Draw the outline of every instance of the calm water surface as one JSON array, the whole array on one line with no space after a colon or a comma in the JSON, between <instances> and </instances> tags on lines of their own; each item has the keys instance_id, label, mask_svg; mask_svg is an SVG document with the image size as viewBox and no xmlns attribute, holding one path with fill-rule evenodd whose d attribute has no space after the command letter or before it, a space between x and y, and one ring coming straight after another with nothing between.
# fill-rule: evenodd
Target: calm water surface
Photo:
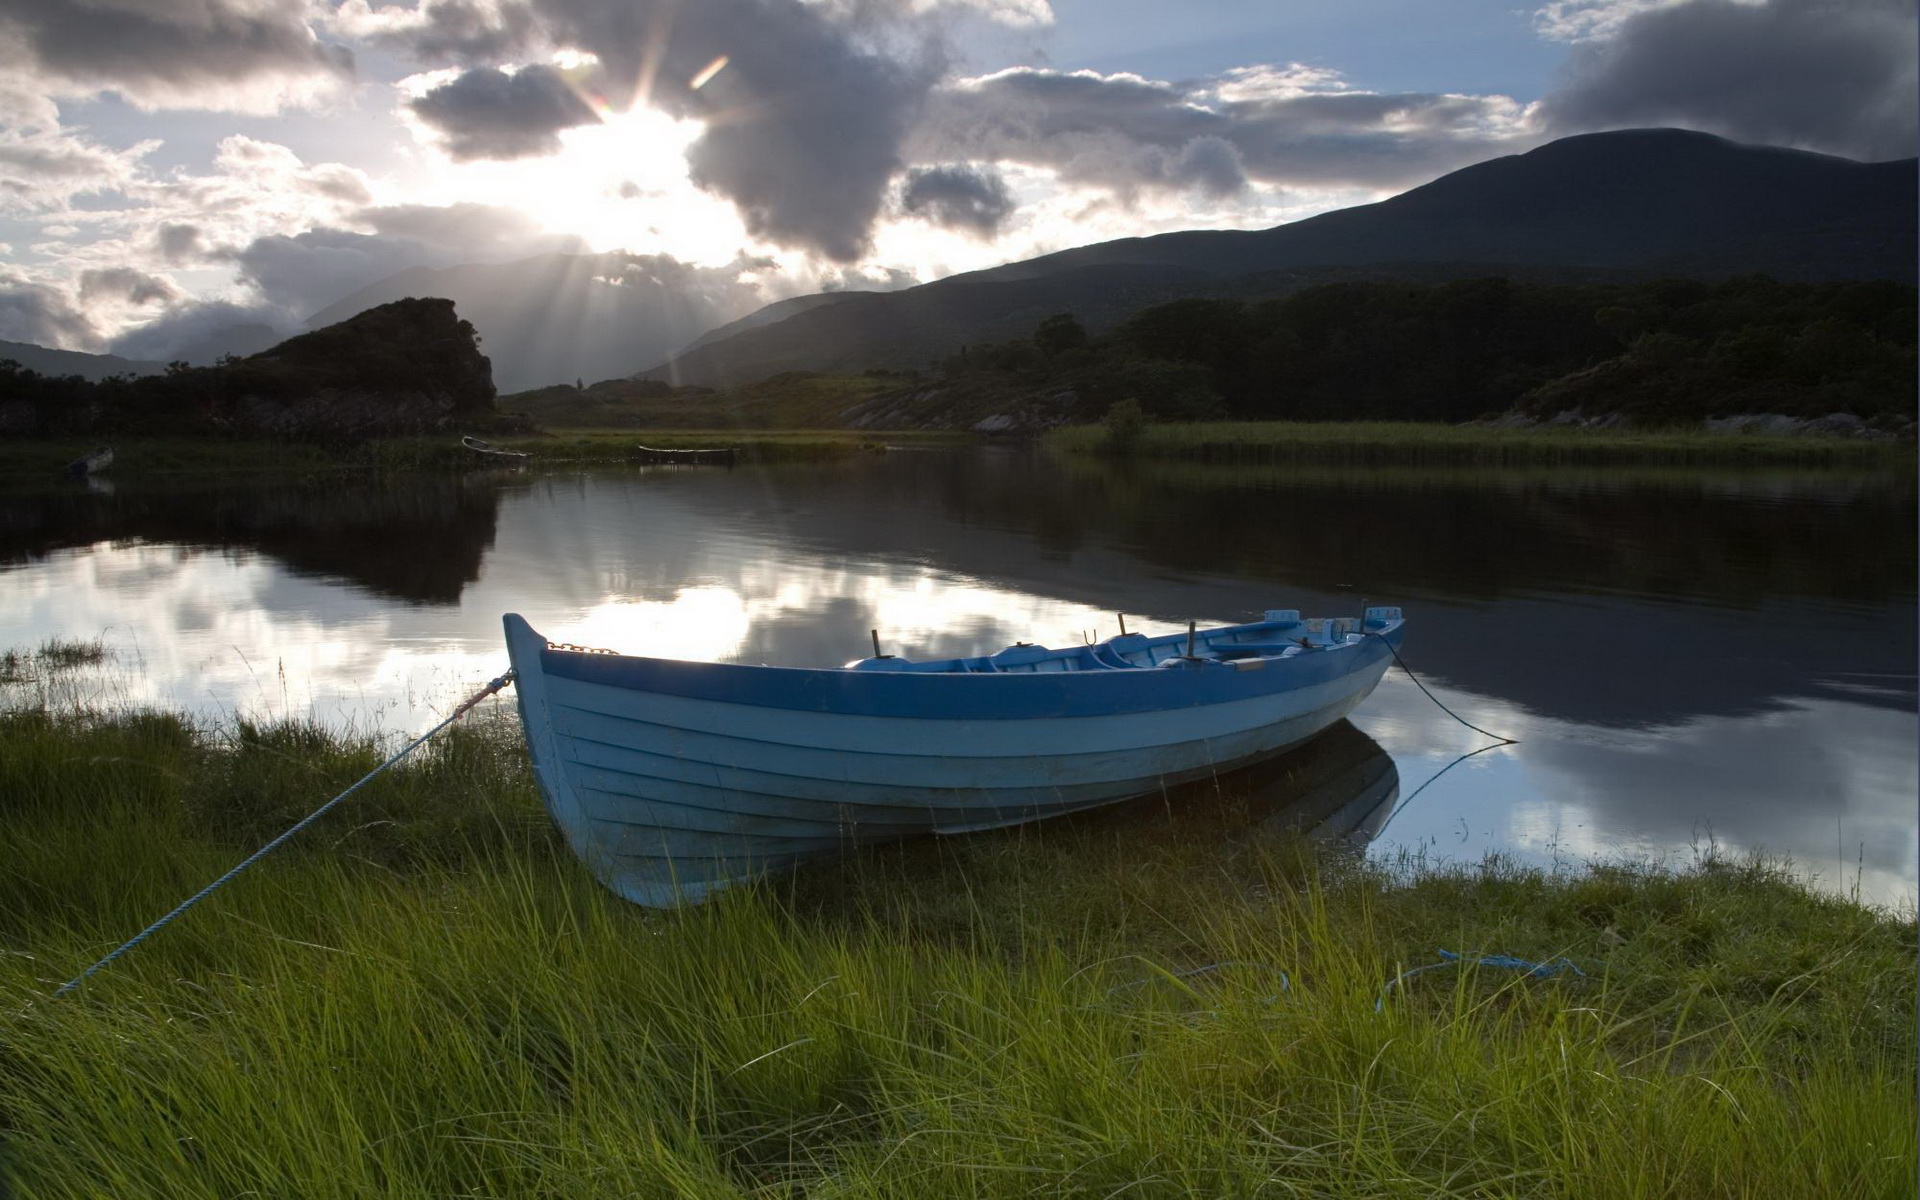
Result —
<instances>
[{"instance_id":1,"label":"calm water surface","mask_svg":"<svg viewBox=\"0 0 1920 1200\"><path fill-rule=\"evenodd\" d=\"M1629 470L1252 469L1062 463L1028 451L894 452L852 464L725 470L686 468L268 484L106 482L0 494L0 647L36 645L50 636L104 638L117 652L113 697L220 715L305 716L356 729L417 730L504 665L498 617L518 610L551 638L641 654L792 665L834 665L865 654L875 627L889 652L925 657L989 652L1019 639L1059 644L1116 633L1116 611L1148 633L1250 617L1268 606L1356 615L1363 600L1408 608L1407 662L1467 721L1522 740L1441 769L1489 741L1440 712L1396 669L1354 719L1362 744L1399 774L1398 801L1366 819L1374 854L1476 860L1491 849L1545 865L1624 855L1684 861L1700 846L1785 853L1823 885L1887 904L1911 903L1916 890L1915 493L1912 479L1827 474ZM1380 765L1326 770L1382 787Z\"/></svg>"}]
</instances>

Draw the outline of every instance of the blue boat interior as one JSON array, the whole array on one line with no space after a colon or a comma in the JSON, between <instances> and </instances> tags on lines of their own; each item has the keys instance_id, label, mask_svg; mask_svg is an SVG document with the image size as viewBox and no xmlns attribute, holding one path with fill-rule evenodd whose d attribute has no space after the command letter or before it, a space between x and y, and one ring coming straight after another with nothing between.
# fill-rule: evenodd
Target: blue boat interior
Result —
<instances>
[{"instance_id":1,"label":"blue boat interior","mask_svg":"<svg viewBox=\"0 0 1920 1200\"><path fill-rule=\"evenodd\" d=\"M846 665L852 670L927 673L1029 673L1152 669L1192 661L1253 665L1260 661L1323 651L1362 641L1368 633L1385 633L1403 620L1399 607L1368 607L1362 618L1301 619L1298 610L1268 610L1261 621L1194 631L1190 657L1188 632L1151 636L1130 632L1087 645L1055 649L1021 642L990 655L919 661L889 655L862 659Z\"/></svg>"}]
</instances>

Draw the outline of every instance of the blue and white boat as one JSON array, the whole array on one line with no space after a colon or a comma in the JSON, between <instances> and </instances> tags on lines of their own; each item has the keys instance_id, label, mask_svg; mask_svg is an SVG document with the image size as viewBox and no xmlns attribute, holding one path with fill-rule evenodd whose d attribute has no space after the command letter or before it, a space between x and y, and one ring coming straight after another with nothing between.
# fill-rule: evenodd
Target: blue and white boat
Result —
<instances>
[{"instance_id":1,"label":"blue and white boat","mask_svg":"<svg viewBox=\"0 0 1920 1200\"><path fill-rule=\"evenodd\" d=\"M919 662L881 655L830 670L640 658L551 644L515 613L503 619L530 756L545 802L572 848L610 889L638 904L662 907L693 901L764 872L866 842L995 828L1088 809L1248 764L1298 745L1340 720L1367 697L1383 676L1404 629L1400 609L1378 606L1356 617L1303 620L1295 610L1269 610L1261 621L1152 637L1134 633L1064 650L1021 644L987 656Z\"/></svg>"}]
</instances>

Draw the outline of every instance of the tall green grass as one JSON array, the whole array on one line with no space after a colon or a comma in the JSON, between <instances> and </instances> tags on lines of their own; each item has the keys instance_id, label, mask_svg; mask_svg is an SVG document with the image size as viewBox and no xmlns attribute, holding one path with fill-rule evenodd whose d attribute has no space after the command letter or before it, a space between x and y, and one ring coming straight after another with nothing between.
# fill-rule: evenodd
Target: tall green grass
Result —
<instances>
[{"instance_id":1,"label":"tall green grass","mask_svg":"<svg viewBox=\"0 0 1920 1200\"><path fill-rule=\"evenodd\" d=\"M1915 459L1915 444L1826 437L1793 437L1707 432L1702 430L1517 428L1401 422L1198 422L1141 425L1123 430L1124 454L1150 458L1176 458L1218 463L1328 463L1370 465L1439 465L1610 464L1839 466L1912 470ZM1065 426L1048 435L1048 445L1066 453L1114 453L1115 433L1108 425Z\"/></svg>"},{"instance_id":2,"label":"tall green grass","mask_svg":"<svg viewBox=\"0 0 1920 1200\"><path fill-rule=\"evenodd\" d=\"M377 761L380 745L299 725L198 729L166 713L57 711L26 702L0 718L0 1155L24 1196L1336 1196L1634 1197L1910 1196L1915 1170L1914 921L1807 891L1777 865L1706 857L1683 872L1619 866L1554 877L1497 863L1460 871L1388 870L1259 833L1234 797L1191 795L1115 817L891 847L779 877L687 910L651 913L613 899L564 851L538 807L512 720L500 710L448 735L72 995L51 1001L52 989ZM1449 967L1385 984L1442 949L1577 960L1586 977Z\"/></svg>"}]
</instances>

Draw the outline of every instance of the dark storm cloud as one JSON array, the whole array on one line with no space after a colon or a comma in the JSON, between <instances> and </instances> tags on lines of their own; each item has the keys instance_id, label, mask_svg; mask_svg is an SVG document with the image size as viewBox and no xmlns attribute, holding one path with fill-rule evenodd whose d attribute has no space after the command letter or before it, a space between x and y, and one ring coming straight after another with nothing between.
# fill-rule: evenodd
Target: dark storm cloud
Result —
<instances>
[{"instance_id":1,"label":"dark storm cloud","mask_svg":"<svg viewBox=\"0 0 1920 1200\"><path fill-rule=\"evenodd\" d=\"M0 0L0 46L10 47L11 69L28 72L62 89L117 90L140 103L200 105L244 101L243 90L313 77L347 77L353 73L352 55L343 47L322 43L311 30L304 5L241 3L230 0Z\"/></svg>"},{"instance_id":2,"label":"dark storm cloud","mask_svg":"<svg viewBox=\"0 0 1920 1200\"><path fill-rule=\"evenodd\" d=\"M1070 182L1101 187L1126 198L1141 189L1196 190L1216 198L1232 195L1251 181L1287 186L1398 187L1422 181L1437 173L1525 145L1520 108L1505 98L1416 93L1387 95L1342 89L1330 76L1252 68L1199 84L1173 84L1127 76L1020 68L943 87L934 95L909 147L915 158L957 156L1048 167Z\"/></svg>"},{"instance_id":3,"label":"dark storm cloud","mask_svg":"<svg viewBox=\"0 0 1920 1200\"><path fill-rule=\"evenodd\" d=\"M941 65L923 42L902 59L872 46L885 31L866 22L842 23L823 7L792 0L713 0L678 6L615 0L546 0L541 6L549 34L600 57L600 83L616 108L638 102L705 123L704 132L688 147L687 162L695 185L733 201L751 233L779 244L809 249L837 262L862 257L892 179L903 164L898 149ZM691 83L722 56L726 66L697 90Z\"/></svg>"},{"instance_id":4,"label":"dark storm cloud","mask_svg":"<svg viewBox=\"0 0 1920 1200\"><path fill-rule=\"evenodd\" d=\"M514 159L555 153L560 149L559 130L595 122L599 119L558 70L536 63L510 74L490 67L474 68L411 102L413 112L444 135L448 152L456 162L477 159Z\"/></svg>"},{"instance_id":5,"label":"dark storm cloud","mask_svg":"<svg viewBox=\"0 0 1920 1200\"><path fill-rule=\"evenodd\" d=\"M198 226L185 223L167 223L161 225L154 233L154 245L162 260L170 266L190 265L203 261L208 257L210 249L205 240L204 233Z\"/></svg>"},{"instance_id":6,"label":"dark storm cloud","mask_svg":"<svg viewBox=\"0 0 1920 1200\"><path fill-rule=\"evenodd\" d=\"M137 305L172 302L180 297L180 291L171 281L130 267L84 270L80 277L80 297L83 304L102 300L121 301Z\"/></svg>"},{"instance_id":7,"label":"dark storm cloud","mask_svg":"<svg viewBox=\"0 0 1920 1200\"><path fill-rule=\"evenodd\" d=\"M100 342L99 333L88 318L65 294L48 287L0 274L0 339L56 348L90 351L97 349Z\"/></svg>"},{"instance_id":8,"label":"dark storm cloud","mask_svg":"<svg viewBox=\"0 0 1920 1200\"><path fill-rule=\"evenodd\" d=\"M909 172L902 190L901 206L904 211L943 227L962 230L989 239L1015 207L1013 197L999 173L991 169L960 165L915 169Z\"/></svg>"},{"instance_id":9,"label":"dark storm cloud","mask_svg":"<svg viewBox=\"0 0 1920 1200\"><path fill-rule=\"evenodd\" d=\"M406 51L419 60L435 66L493 65L523 56L540 44L534 11L524 3L489 3L472 0L427 0L405 21L386 29L373 19L363 33L377 45Z\"/></svg>"},{"instance_id":10,"label":"dark storm cloud","mask_svg":"<svg viewBox=\"0 0 1920 1200\"><path fill-rule=\"evenodd\" d=\"M531 0L522 4L430 5L409 26L386 35L409 40L415 53L428 60L455 52L475 55L469 66L500 66L505 55L564 48L592 53L598 65L588 82L612 109L642 104L703 123L705 129L686 151L691 177L699 187L734 202L750 232L775 243L810 250L839 262L862 257L894 177L904 165L899 148L942 67L931 25L918 24L905 6L863 4L835 6L792 0ZM556 129L553 112L529 125L516 105L456 106L463 143L473 149L538 145ZM727 65L697 89L692 82L723 56Z\"/></svg>"},{"instance_id":11,"label":"dark storm cloud","mask_svg":"<svg viewBox=\"0 0 1920 1200\"><path fill-rule=\"evenodd\" d=\"M1906 157L1916 153L1916 16L1911 0L1770 0L1762 5L1724 0L1691 0L1683 4L1642 12L1622 22L1612 39L1576 46L1568 70L1569 82L1542 101L1542 117L1554 132L1655 125L1682 125L1749 141L1791 145L1872 160Z\"/></svg>"}]
</instances>

